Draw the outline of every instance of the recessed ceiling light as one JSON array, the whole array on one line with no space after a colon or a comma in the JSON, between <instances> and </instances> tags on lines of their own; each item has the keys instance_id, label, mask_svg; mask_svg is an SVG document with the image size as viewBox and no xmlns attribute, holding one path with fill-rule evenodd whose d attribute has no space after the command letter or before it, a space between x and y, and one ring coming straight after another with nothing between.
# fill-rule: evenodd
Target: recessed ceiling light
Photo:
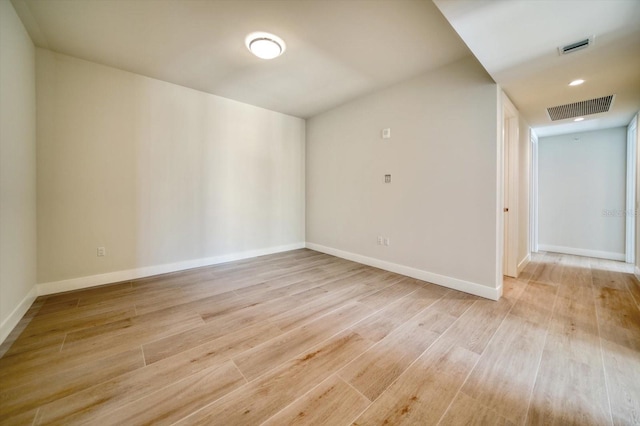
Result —
<instances>
[{"instance_id":1,"label":"recessed ceiling light","mask_svg":"<svg viewBox=\"0 0 640 426\"><path fill-rule=\"evenodd\" d=\"M245 43L247 47L253 54L262 59L272 59L277 57L284 53L286 46L282 39L272 34L261 32L256 32L248 35L245 40Z\"/></svg>"},{"instance_id":2,"label":"recessed ceiling light","mask_svg":"<svg viewBox=\"0 0 640 426\"><path fill-rule=\"evenodd\" d=\"M584 119L584 117L577 117L579 118L575 118L574 121L576 122L583 121Z\"/></svg>"},{"instance_id":3,"label":"recessed ceiling light","mask_svg":"<svg viewBox=\"0 0 640 426\"><path fill-rule=\"evenodd\" d=\"M569 83L570 86L577 86L582 84L586 81L582 79L576 79Z\"/></svg>"}]
</instances>

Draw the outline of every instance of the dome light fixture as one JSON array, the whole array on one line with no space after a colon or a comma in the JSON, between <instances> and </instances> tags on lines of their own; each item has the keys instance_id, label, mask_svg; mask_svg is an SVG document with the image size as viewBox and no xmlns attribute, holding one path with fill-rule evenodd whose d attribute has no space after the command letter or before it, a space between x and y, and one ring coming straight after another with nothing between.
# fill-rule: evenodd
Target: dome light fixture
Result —
<instances>
[{"instance_id":1,"label":"dome light fixture","mask_svg":"<svg viewBox=\"0 0 640 426\"><path fill-rule=\"evenodd\" d=\"M248 35L245 40L245 43L248 49L256 56L262 59L273 59L281 55L286 49L286 45L282 39L270 33L256 32Z\"/></svg>"},{"instance_id":2,"label":"dome light fixture","mask_svg":"<svg viewBox=\"0 0 640 426\"><path fill-rule=\"evenodd\" d=\"M574 121L575 122L583 121L584 119L584 117L577 117L579 118L575 118Z\"/></svg>"},{"instance_id":3,"label":"dome light fixture","mask_svg":"<svg viewBox=\"0 0 640 426\"><path fill-rule=\"evenodd\" d=\"M572 81L569 84L569 86L577 86L582 84L586 81L582 79L577 79Z\"/></svg>"}]
</instances>

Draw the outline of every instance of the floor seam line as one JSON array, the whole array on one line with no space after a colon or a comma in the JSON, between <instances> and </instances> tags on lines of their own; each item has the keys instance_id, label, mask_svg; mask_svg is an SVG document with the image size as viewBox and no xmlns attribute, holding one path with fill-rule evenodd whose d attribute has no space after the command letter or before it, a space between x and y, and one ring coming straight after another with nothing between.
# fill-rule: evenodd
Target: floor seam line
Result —
<instances>
[{"instance_id":1,"label":"floor seam line","mask_svg":"<svg viewBox=\"0 0 640 426\"><path fill-rule=\"evenodd\" d=\"M605 388L607 396L607 401L609 410L610 424L613 425L613 412L611 403L611 399L609 387L609 381L607 375L607 370L606 365L604 361L604 350L602 342L602 337L600 327L600 319L598 306L595 302L595 286L593 280L593 269L590 262L589 262L592 297L594 301L594 308L596 317L596 321L598 336L598 340L600 348L600 359L602 366L603 375L605 383Z\"/></svg>"}]
</instances>

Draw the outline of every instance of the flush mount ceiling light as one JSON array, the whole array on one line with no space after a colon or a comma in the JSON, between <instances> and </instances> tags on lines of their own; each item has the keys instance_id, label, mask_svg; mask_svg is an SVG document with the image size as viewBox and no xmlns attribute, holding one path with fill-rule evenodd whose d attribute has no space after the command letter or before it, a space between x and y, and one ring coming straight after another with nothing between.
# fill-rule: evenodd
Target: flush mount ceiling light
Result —
<instances>
[{"instance_id":1,"label":"flush mount ceiling light","mask_svg":"<svg viewBox=\"0 0 640 426\"><path fill-rule=\"evenodd\" d=\"M582 84L586 81L582 79L576 79L569 83L569 86L577 86Z\"/></svg>"},{"instance_id":2,"label":"flush mount ceiling light","mask_svg":"<svg viewBox=\"0 0 640 426\"><path fill-rule=\"evenodd\" d=\"M579 118L575 118L574 121L575 122L583 121L584 119L584 117L577 117Z\"/></svg>"},{"instance_id":3,"label":"flush mount ceiling light","mask_svg":"<svg viewBox=\"0 0 640 426\"><path fill-rule=\"evenodd\" d=\"M281 55L286 49L286 45L282 39L272 34L261 32L256 32L248 35L245 40L245 43L247 47L253 54L262 59L272 59Z\"/></svg>"}]
</instances>

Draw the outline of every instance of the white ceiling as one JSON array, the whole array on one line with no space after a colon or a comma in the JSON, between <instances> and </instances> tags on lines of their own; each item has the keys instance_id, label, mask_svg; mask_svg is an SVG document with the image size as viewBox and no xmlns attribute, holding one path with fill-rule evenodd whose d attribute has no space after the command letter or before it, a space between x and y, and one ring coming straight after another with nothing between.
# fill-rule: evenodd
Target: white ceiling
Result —
<instances>
[{"instance_id":1,"label":"white ceiling","mask_svg":"<svg viewBox=\"0 0 640 426\"><path fill-rule=\"evenodd\" d=\"M310 117L359 96L468 56L470 49L496 82L500 84L539 136L627 125L640 106L640 0L434 0L437 7L429 0L11 0L37 46L303 118ZM545 108L608 95L616 94L611 112L587 116L581 124L568 120L552 123ZM245 35L257 31L272 32L287 42L286 54L270 62L254 57L244 46ZM557 54L557 47L594 35L595 45L564 57ZM579 77L588 81L580 87L570 87L566 84Z\"/></svg>"},{"instance_id":2,"label":"white ceiling","mask_svg":"<svg viewBox=\"0 0 640 426\"><path fill-rule=\"evenodd\" d=\"M232 0L11 0L36 45L66 54L303 118L312 116L354 98L454 61L471 53L431 1L425 0ZM271 62L258 59L246 50L245 35L256 31L270 32L284 39L287 45L285 54Z\"/></svg>"},{"instance_id":3,"label":"white ceiling","mask_svg":"<svg viewBox=\"0 0 640 426\"><path fill-rule=\"evenodd\" d=\"M505 91L539 136L543 136L627 125L640 108L640 0L511 0L507 1L485 0L434 0L441 11L492 77ZM609 95L617 95L610 112L586 116L583 122L575 123L570 119L553 123L546 114L546 108ZM588 37L595 34L595 45L565 56L558 55L557 48ZM580 78L587 81L582 86L569 87L568 82Z\"/></svg>"}]
</instances>

